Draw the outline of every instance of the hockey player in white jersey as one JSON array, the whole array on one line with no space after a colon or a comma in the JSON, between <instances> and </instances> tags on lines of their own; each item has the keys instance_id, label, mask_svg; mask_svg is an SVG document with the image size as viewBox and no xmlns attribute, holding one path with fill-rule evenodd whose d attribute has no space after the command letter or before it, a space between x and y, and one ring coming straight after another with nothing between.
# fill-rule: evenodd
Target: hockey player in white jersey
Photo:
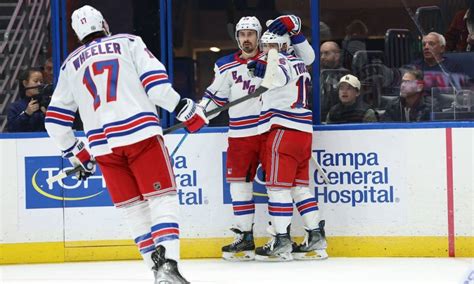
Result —
<instances>
[{"instance_id":1,"label":"hockey player in white jersey","mask_svg":"<svg viewBox=\"0 0 474 284\"><path fill-rule=\"evenodd\" d=\"M317 202L309 188L309 162L312 152L312 112L308 108L308 91L311 85L311 77L307 70L305 63L297 57L286 53L291 51L291 42L288 34L278 35L266 31L261 37L262 51L267 52L271 47L281 51L278 71L274 77L272 85L279 86L271 89L261 95L262 104L258 126L258 132L262 138L264 157L263 163L266 174L265 181L269 198L268 209L272 224L271 228L272 239L264 246L256 249L256 259L267 261L286 261L295 259L327 259L324 221L319 219ZM293 245L289 232L293 210L293 200L302 218L306 232L306 239L299 245ZM258 77L263 77L265 73L265 62L258 61L253 72Z\"/></svg>"},{"instance_id":2,"label":"hockey player in white jersey","mask_svg":"<svg viewBox=\"0 0 474 284\"><path fill-rule=\"evenodd\" d=\"M235 227L231 229L235 234L235 239L233 243L222 248L222 257L227 260L253 260L255 255L254 251L255 247L253 235L253 228L255 209L252 184L258 166L262 159L261 153L261 138L258 134L257 129L260 112L260 102L258 97L244 102L229 109L229 121L226 180L230 183L230 190L235 220ZM259 49L258 43L262 29L257 17L247 16L240 19L236 26L235 38L241 51L220 58L215 65L215 75L213 83L206 89L204 97L200 104L208 111L247 95L255 91L256 86L260 84L261 78L250 77L246 63L255 61L264 56ZM302 40L298 45L303 53L298 56L304 58L307 65L311 64L314 59L314 51L306 40ZM295 25L295 29L300 30L300 20ZM301 40L305 36L299 35Z\"/></svg>"},{"instance_id":3,"label":"hockey player in white jersey","mask_svg":"<svg viewBox=\"0 0 474 284\"><path fill-rule=\"evenodd\" d=\"M155 274L156 283L188 283L180 273L177 266L179 258L179 241L178 200L174 176L168 153L163 141L162 130L155 105L177 113L177 119L183 121L190 132L197 131L208 122L202 110L192 100L186 99L180 100L180 96L171 86L165 68L146 47L140 37L128 34L109 35L108 27L100 12L87 4L72 13L72 28L83 45L69 55L61 67L58 83L46 114L45 125L49 135L73 165L82 167L78 177L84 179L95 172L94 156L100 167L115 206L121 210L128 224L132 235L145 262ZM82 141L77 139L71 129L76 109L80 112L90 152Z\"/></svg>"}]
</instances>

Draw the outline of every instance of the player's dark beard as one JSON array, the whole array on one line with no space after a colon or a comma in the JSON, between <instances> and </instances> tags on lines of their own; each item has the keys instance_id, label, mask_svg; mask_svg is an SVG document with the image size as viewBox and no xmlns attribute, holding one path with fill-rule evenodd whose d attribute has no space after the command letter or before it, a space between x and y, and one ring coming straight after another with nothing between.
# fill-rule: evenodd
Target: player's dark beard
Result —
<instances>
[{"instance_id":1,"label":"player's dark beard","mask_svg":"<svg viewBox=\"0 0 474 284\"><path fill-rule=\"evenodd\" d=\"M250 53L254 51L254 47L253 46L250 42L247 41L243 43L242 48L243 46L243 51L246 53Z\"/></svg>"}]
</instances>

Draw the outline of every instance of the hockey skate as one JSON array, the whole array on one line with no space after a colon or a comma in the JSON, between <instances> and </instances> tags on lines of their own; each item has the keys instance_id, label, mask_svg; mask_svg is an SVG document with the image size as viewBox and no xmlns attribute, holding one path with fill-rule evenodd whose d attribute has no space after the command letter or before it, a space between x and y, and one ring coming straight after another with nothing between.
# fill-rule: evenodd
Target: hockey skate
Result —
<instances>
[{"instance_id":1,"label":"hockey skate","mask_svg":"<svg viewBox=\"0 0 474 284\"><path fill-rule=\"evenodd\" d=\"M155 277L155 284L187 284L189 283L180 273L177 266L177 262L175 260L167 259L165 257L165 248L160 245L156 249L152 254L151 258L155 264L153 270Z\"/></svg>"},{"instance_id":2,"label":"hockey skate","mask_svg":"<svg viewBox=\"0 0 474 284\"><path fill-rule=\"evenodd\" d=\"M230 228L235 234L235 238L233 243L229 245L222 247L222 255L223 259L230 261L245 261L254 260L255 256L255 245L252 231L243 232L237 228Z\"/></svg>"},{"instance_id":3,"label":"hockey skate","mask_svg":"<svg viewBox=\"0 0 474 284\"><path fill-rule=\"evenodd\" d=\"M294 245L292 254L295 260L309 260L311 259L316 260L320 260L328 258L328 255L326 251L327 245L324 228L325 224L325 220L321 220L318 225L318 228L311 230L306 230L305 238L300 245Z\"/></svg>"},{"instance_id":4,"label":"hockey skate","mask_svg":"<svg viewBox=\"0 0 474 284\"><path fill-rule=\"evenodd\" d=\"M286 233L282 234L277 234L272 226L271 226L266 229L272 236L269 242L262 247L258 247L255 252L255 259L259 261L289 261L293 260L292 253L291 255L293 244L289 232L289 225Z\"/></svg>"}]
</instances>

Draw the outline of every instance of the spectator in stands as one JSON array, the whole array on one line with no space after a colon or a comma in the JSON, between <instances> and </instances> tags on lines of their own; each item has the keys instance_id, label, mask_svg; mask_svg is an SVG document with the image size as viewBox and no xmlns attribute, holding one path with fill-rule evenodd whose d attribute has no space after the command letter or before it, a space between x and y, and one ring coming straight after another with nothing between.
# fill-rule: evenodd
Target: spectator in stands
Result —
<instances>
[{"instance_id":1,"label":"spectator in stands","mask_svg":"<svg viewBox=\"0 0 474 284\"><path fill-rule=\"evenodd\" d=\"M460 52L467 51L474 51L474 12L472 13L470 12L474 10L474 0L466 1L468 5L468 9L462 10L456 13L445 36L446 36L446 51L456 51Z\"/></svg>"},{"instance_id":2,"label":"spectator in stands","mask_svg":"<svg viewBox=\"0 0 474 284\"><path fill-rule=\"evenodd\" d=\"M344 75L339 82L339 96L340 102L331 108L327 116L326 122L329 124L353 123L370 122L375 122L378 120L376 112L365 103L360 96L360 90L361 84L357 77L350 75Z\"/></svg>"},{"instance_id":3,"label":"spectator in stands","mask_svg":"<svg viewBox=\"0 0 474 284\"><path fill-rule=\"evenodd\" d=\"M351 22L346 28L346 35L342 43L342 64L346 69L351 69L352 65L352 60L356 52L362 50L366 50L366 43L368 36L368 29L366 24L360 20L356 19Z\"/></svg>"},{"instance_id":4,"label":"spectator in stands","mask_svg":"<svg viewBox=\"0 0 474 284\"><path fill-rule=\"evenodd\" d=\"M45 131L44 122L46 107L40 105L41 102L38 96L41 88L37 88L43 84L43 77L41 68L31 68L22 73L19 79L19 94L20 98L9 106L7 118L7 130L10 132L30 132Z\"/></svg>"},{"instance_id":5,"label":"spectator in stands","mask_svg":"<svg viewBox=\"0 0 474 284\"><path fill-rule=\"evenodd\" d=\"M446 58L443 56L445 52L446 46L446 41L443 35L435 32L431 32L424 36L422 40L423 52L423 59L419 59L413 63L418 66L424 69L434 70L437 71L441 71L440 65L441 63L446 67L452 67L452 62L446 62Z\"/></svg>"},{"instance_id":6,"label":"spectator in stands","mask_svg":"<svg viewBox=\"0 0 474 284\"><path fill-rule=\"evenodd\" d=\"M430 116L431 108L425 103L425 99L423 95L424 82L423 79L423 73L419 70L409 70L403 75L400 87L400 96L396 99L388 104L384 114L382 117L382 121L391 122L409 122L430 121Z\"/></svg>"},{"instance_id":7,"label":"spectator in stands","mask_svg":"<svg viewBox=\"0 0 474 284\"><path fill-rule=\"evenodd\" d=\"M52 84L53 82L53 64L52 59L50 56L45 62L43 66L43 78L44 84Z\"/></svg>"},{"instance_id":8,"label":"spectator in stands","mask_svg":"<svg viewBox=\"0 0 474 284\"><path fill-rule=\"evenodd\" d=\"M320 60L321 65L321 69L337 69L341 68L341 51L339 46L336 42L332 41L327 41L322 44L320 48L320 53L321 59Z\"/></svg>"},{"instance_id":9,"label":"spectator in stands","mask_svg":"<svg viewBox=\"0 0 474 284\"><path fill-rule=\"evenodd\" d=\"M407 70L414 69L420 70L424 75L424 96L431 97L432 88L436 87L440 88L451 87L457 89L461 89L469 84L469 76L466 75L462 65L451 58L444 56L446 48L446 41L443 35L435 32L431 32L422 38L423 51L423 58L417 59L411 63L400 68L389 68L380 64L380 74L383 79L383 87L399 88L402 76ZM426 103L433 104L429 98Z\"/></svg>"},{"instance_id":10,"label":"spectator in stands","mask_svg":"<svg viewBox=\"0 0 474 284\"><path fill-rule=\"evenodd\" d=\"M424 95L431 95L431 88L436 87L453 87L459 90L467 81L467 76L464 75L464 72L460 64L444 56L446 45L446 41L443 35L435 32L431 32L423 37L422 43L423 47L423 59L419 59L412 63L412 67L422 71L424 74Z\"/></svg>"},{"instance_id":11,"label":"spectator in stands","mask_svg":"<svg viewBox=\"0 0 474 284\"><path fill-rule=\"evenodd\" d=\"M324 121L330 108L338 103L339 103L338 91L337 87L339 81L342 76L348 74L348 70L342 68L341 63L341 51L339 45L333 41L327 41L322 44L320 48L320 62L321 66L320 85L321 111L321 119Z\"/></svg>"},{"instance_id":12,"label":"spectator in stands","mask_svg":"<svg viewBox=\"0 0 474 284\"><path fill-rule=\"evenodd\" d=\"M330 27L324 22L320 21L320 40L323 41L328 40L332 38L332 33Z\"/></svg>"}]
</instances>

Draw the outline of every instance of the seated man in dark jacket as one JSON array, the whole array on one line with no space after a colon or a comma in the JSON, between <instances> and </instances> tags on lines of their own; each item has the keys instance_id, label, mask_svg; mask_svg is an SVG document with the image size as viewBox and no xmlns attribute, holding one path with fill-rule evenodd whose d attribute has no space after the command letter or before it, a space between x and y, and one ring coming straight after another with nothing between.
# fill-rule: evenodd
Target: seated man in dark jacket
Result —
<instances>
[{"instance_id":1,"label":"seated man in dark jacket","mask_svg":"<svg viewBox=\"0 0 474 284\"><path fill-rule=\"evenodd\" d=\"M378 119L375 111L359 97L361 84L357 77L350 75L344 75L340 80L338 85L339 89L339 96L340 102L332 107L329 111L326 121L329 124L353 123L372 122L376 122Z\"/></svg>"},{"instance_id":2,"label":"seated man in dark jacket","mask_svg":"<svg viewBox=\"0 0 474 284\"><path fill-rule=\"evenodd\" d=\"M424 85L423 74L420 70L409 70L403 75L400 90L400 96L396 99L387 105L386 110L382 118L383 121L390 122L408 122L429 121L430 119L431 108L425 102L423 94Z\"/></svg>"},{"instance_id":3,"label":"seated man in dark jacket","mask_svg":"<svg viewBox=\"0 0 474 284\"><path fill-rule=\"evenodd\" d=\"M464 74L466 73L461 64L451 58L444 56L445 51L446 41L443 35L433 32L431 32L423 37L422 43L423 45L423 59L416 60L408 67L421 70L424 76L423 80L424 82L424 96L431 96L431 91L433 87L443 88L446 87L453 87L460 89L466 84L469 78Z\"/></svg>"},{"instance_id":4,"label":"seated man in dark jacket","mask_svg":"<svg viewBox=\"0 0 474 284\"><path fill-rule=\"evenodd\" d=\"M41 106L38 94L43 83L43 79L42 70L38 68L30 68L20 77L19 90L20 99L9 105L7 120L7 130L10 132L32 132L45 131L44 120L47 106Z\"/></svg>"}]
</instances>

